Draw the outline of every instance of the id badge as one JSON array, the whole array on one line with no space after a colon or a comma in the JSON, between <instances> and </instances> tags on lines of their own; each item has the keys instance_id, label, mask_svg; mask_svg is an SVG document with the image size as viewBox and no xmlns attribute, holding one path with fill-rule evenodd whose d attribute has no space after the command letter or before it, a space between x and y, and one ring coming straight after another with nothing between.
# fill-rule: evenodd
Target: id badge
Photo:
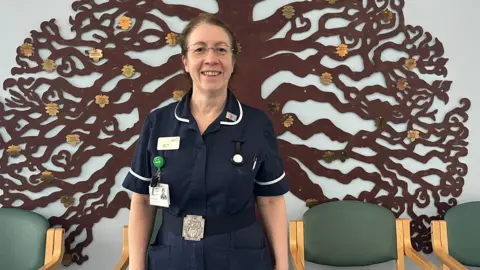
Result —
<instances>
[{"instance_id":1,"label":"id badge","mask_svg":"<svg viewBox=\"0 0 480 270\"><path fill-rule=\"evenodd\" d=\"M180 145L180 137L178 136L174 137L159 137L157 143L157 150L178 150Z\"/></svg>"},{"instance_id":2,"label":"id badge","mask_svg":"<svg viewBox=\"0 0 480 270\"><path fill-rule=\"evenodd\" d=\"M156 187L149 187L150 193L150 205L168 208L170 204L169 188L168 184L159 183Z\"/></svg>"}]
</instances>

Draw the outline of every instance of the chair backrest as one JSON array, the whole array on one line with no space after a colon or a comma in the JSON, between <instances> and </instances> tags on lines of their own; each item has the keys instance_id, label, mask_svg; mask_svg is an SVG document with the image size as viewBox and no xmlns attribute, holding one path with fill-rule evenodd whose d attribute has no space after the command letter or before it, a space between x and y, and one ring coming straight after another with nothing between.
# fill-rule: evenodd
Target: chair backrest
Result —
<instances>
[{"instance_id":1,"label":"chair backrest","mask_svg":"<svg viewBox=\"0 0 480 270\"><path fill-rule=\"evenodd\" d=\"M45 257L46 234L50 224L46 218L36 213L26 210L11 208L0 208L0 265L2 270L25 270L38 269L44 265Z\"/></svg>"},{"instance_id":2,"label":"chair backrest","mask_svg":"<svg viewBox=\"0 0 480 270\"><path fill-rule=\"evenodd\" d=\"M304 222L305 260L317 264L335 266L365 266L395 260L397 259L396 219L391 211L383 207L373 204L357 201L349 201L338 201L320 204L313 207L306 211L303 217Z\"/></svg>"},{"instance_id":3,"label":"chair backrest","mask_svg":"<svg viewBox=\"0 0 480 270\"><path fill-rule=\"evenodd\" d=\"M449 254L462 264L474 267L480 267L480 201L475 202L471 202L460 204L452 208L446 213L444 218L447 224L448 246Z\"/></svg>"}]
</instances>

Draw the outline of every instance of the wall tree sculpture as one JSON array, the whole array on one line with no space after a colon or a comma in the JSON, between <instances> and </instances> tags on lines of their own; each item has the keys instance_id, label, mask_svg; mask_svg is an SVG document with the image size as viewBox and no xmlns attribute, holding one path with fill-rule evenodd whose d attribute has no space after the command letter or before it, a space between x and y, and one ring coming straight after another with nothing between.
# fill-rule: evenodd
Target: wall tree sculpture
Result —
<instances>
[{"instance_id":1,"label":"wall tree sculpture","mask_svg":"<svg viewBox=\"0 0 480 270\"><path fill-rule=\"evenodd\" d=\"M319 133L346 146L342 149L332 149L328 144L321 149L279 140L294 195L311 204L344 199L362 200L382 205L399 216L406 213L411 218L415 249L431 252L428 228L429 220L442 218L446 210L456 204L456 199L462 192L467 167L459 158L466 156L468 131L464 125L471 102L465 98L441 120L435 104L448 103L451 82L440 79L429 83L422 76L447 76L443 45L420 27L405 24L403 13L404 0L318 0L292 3L261 19L254 19L253 11L266 3L249 0L234 2L219 1L218 15L234 29L241 47L237 63L239 68L232 84L235 93L242 101L267 111L272 118L278 135L289 131L304 140ZM4 126L8 136L0 136L3 157L0 161L0 204L4 207L19 207L31 210L60 201L65 207L64 213L50 217L51 225L62 225L67 231L65 264L85 262L88 258L83 249L92 242L92 226L102 218L114 218L120 209L129 207L129 199L124 190L111 195L115 181L127 172L121 169L129 166L143 118L161 102L172 97L178 98L185 89L178 46L178 30L162 18L176 16L186 22L203 10L180 5L170 5L155 0L128 0L106 1L80 0L71 4L77 15L69 20L74 38L63 38L54 20L47 21L18 47L16 59L18 65L11 70L13 77L4 81L3 87L11 95L0 107L0 126ZM330 105L340 113L354 113L366 128L353 134L347 133L320 111L311 113L323 116L311 124L304 124L294 113L282 113L287 101L304 102L308 100ZM315 174L346 184L358 178L373 184L375 188L336 199L308 177L299 162ZM292 83L281 83L271 93L263 94L260 90L267 79L286 70L299 77L316 76L319 85L298 86ZM135 56L135 52L164 49L169 55L160 66L150 65ZM84 181L66 180L80 177L87 161L95 157L106 157L106 163ZM401 164L407 158L425 164L432 159L439 159L444 165L414 172ZM356 161L373 165L378 172L371 173L359 166L345 174L340 171L342 164ZM138 114L139 121L126 129L117 115ZM385 81L360 88L355 83L379 74ZM438 213L428 216L415 211L433 205ZM329 19L342 19L342 27L327 27ZM85 229L87 238L73 246L74 239ZM49 190L49 196L30 198L24 191L39 194ZM391 60L385 54L392 50L404 56ZM349 66L349 59L359 59L363 68ZM375 154L367 155L358 152L359 148L369 148ZM325 58L338 62L336 66L323 65ZM325 89L332 86L339 88L340 95ZM416 188L410 193L406 179L413 183ZM311 54L302 58L299 53L308 48ZM81 85L74 81L80 77L86 78ZM428 179L433 176L441 179L435 183ZM156 27L144 27L147 21ZM338 40L332 46L326 40ZM76 199L77 192L85 194ZM345 77L355 82L348 84Z\"/></svg>"}]
</instances>

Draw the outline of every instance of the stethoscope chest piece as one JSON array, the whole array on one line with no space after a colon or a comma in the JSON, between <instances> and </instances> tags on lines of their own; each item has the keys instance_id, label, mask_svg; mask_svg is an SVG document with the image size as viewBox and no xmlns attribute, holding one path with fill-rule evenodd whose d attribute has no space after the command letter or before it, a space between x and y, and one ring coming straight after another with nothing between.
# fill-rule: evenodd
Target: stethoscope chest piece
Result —
<instances>
[{"instance_id":1,"label":"stethoscope chest piece","mask_svg":"<svg viewBox=\"0 0 480 270\"><path fill-rule=\"evenodd\" d=\"M232 158L231 161L234 165L242 165L244 160L244 159L241 153L241 146L243 142L241 141L234 141L235 143L235 153Z\"/></svg>"},{"instance_id":2,"label":"stethoscope chest piece","mask_svg":"<svg viewBox=\"0 0 480 270\"><path fill-rule=\"evenodd\" d=\"M232 162L236 165L241 165L243 162L243 157L242 155L237 153L238 154L235 154L232 158Z\"/></svg>"}]
</instances>

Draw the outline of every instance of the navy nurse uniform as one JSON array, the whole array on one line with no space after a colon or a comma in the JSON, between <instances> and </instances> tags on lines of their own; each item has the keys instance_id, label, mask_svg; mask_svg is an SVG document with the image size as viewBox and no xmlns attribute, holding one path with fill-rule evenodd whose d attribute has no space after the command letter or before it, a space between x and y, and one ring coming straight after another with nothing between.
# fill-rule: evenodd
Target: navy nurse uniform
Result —
<instances>
[{"instance_id":1,"label":"navy nurse uniform","mask_svg":"<svg viewBox=\"0 0 480 270\"><path fill-rule=\"evenodd\" d=\"M165 164L161 171L161 183L169 184L170 204L169 208L158 208L163 210L163 222L154 242L148 249L148 270L272 270L264 233L257 221L254 208L256 196L273 196L285 194L288 190L288 183L285 177L284 166L278 150L277 141L271 121L263 111L240 103L229 89L227 103L221 115L201 134L190 110L191 90L179 101L153 111L146 118L138 141L130 170L123 183L124 188L142 194L149 195L149 186L158 169L152 164L155 157L160 156L165 159ZM200 216L204 219L203 238L199 240L187 240L182 236L184 217L188 215ZM163 137L180 137L180 145L178 150L157 150L157 140ZM235 165L232 159L235 154L239 154L235 160L241 162Z\"/></svg>"}]
</instances>

